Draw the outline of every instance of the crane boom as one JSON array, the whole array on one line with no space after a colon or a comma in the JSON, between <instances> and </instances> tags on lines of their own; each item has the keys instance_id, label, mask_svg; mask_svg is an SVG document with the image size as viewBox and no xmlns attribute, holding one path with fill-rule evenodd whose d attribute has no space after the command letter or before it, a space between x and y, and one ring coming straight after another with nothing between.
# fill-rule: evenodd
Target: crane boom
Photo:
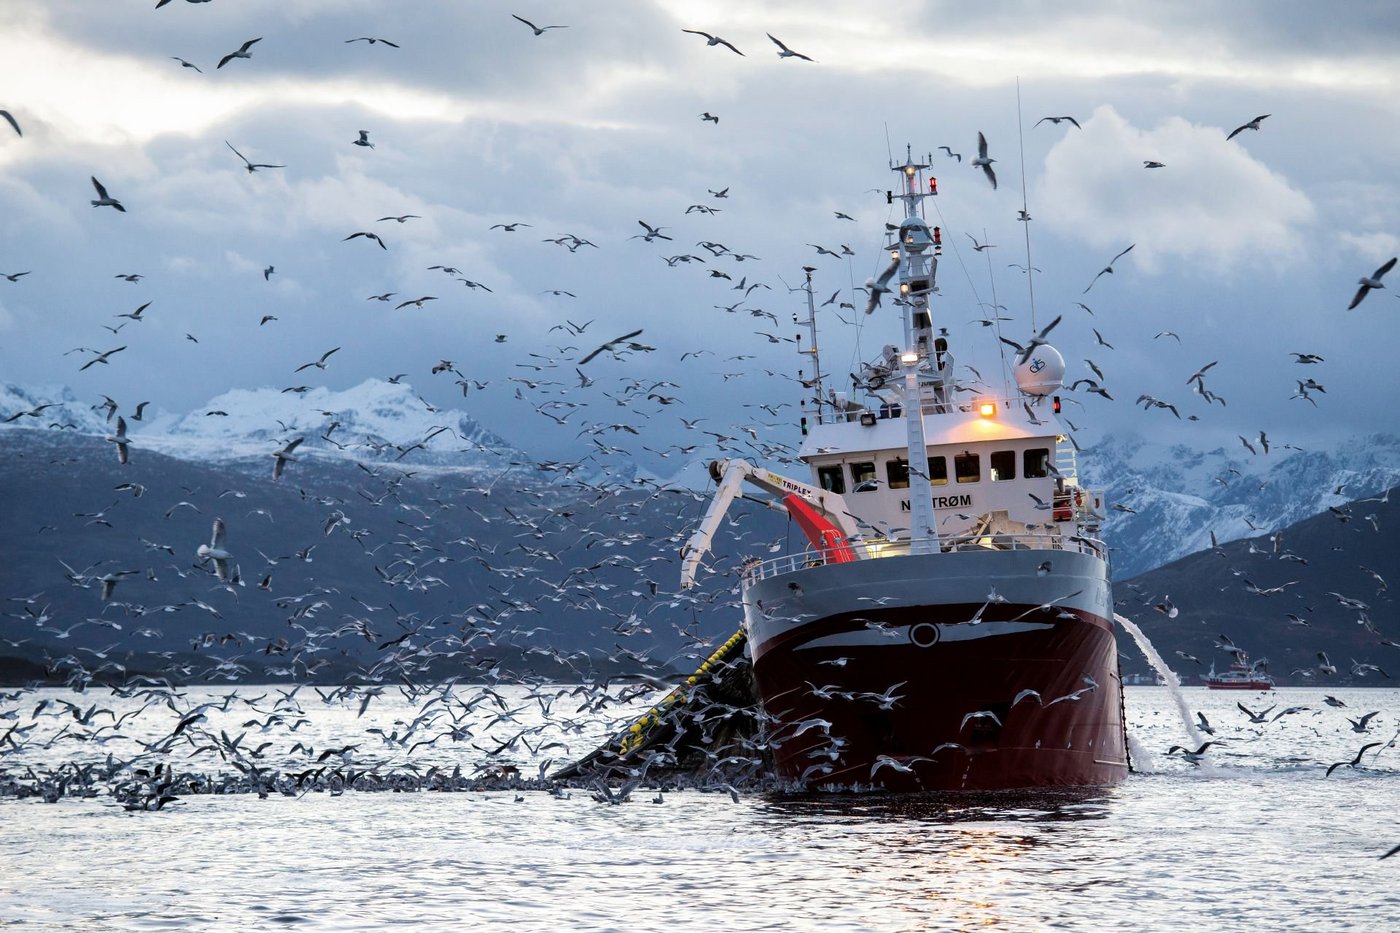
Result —
<instances>
[{"instance_id":1,"label":"crane boom","mask_svg":"<svg viewBox=\"0 0 1400 933\"><path fill-rule=\"evenodd\" d=\"M822 488L798 481L740 459L728 459L711 462L710 471L717 483L715 494L699 526L682 549L681 589L689 589L695 585L695 576L701 561L711 548L713 537L733 500L742 494L742 484L746 482L785 501L794 498L812 507L843 536L848 539L855 536L857 529L848 512L843 496ZM784 505L771 503L776 508L792 509ZM829 546L831 542L813 542L820 546Z\"/></svg>"}]
</instances>

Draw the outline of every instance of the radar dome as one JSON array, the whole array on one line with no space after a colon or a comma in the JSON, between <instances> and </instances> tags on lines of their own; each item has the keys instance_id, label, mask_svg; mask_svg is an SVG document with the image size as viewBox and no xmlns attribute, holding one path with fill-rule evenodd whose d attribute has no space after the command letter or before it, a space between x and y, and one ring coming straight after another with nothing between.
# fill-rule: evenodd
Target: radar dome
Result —
<instances>
[{"instance_id":1,"label":"radar dome","mask_svg":"<svg viewBox=\"0 0 1400 933\"><path fill-rule=\"evenodd\" d=\"M1048 395L1061 387L1065 369L1064 359L1056 349L1046 343L1036 347L1027 359L1015 368L1015 379L1020 390L1027 395L1038 396Z\"/></svg>"}]
</instances>

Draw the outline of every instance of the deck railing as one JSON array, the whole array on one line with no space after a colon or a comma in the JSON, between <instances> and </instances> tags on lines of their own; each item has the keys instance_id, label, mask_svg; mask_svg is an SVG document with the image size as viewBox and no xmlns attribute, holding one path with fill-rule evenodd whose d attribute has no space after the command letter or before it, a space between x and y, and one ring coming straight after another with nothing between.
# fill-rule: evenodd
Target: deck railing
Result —
<instances>
[{"instance_id":1,"label":"deck railing","mask_svg":"<svg viewBox=\"0 0 1400 933\"><path fill-rule=\"evenodd\" d=\"M963 535L942 538L938 541L926 540L921 541L868 539L832 548L812 549L763 561L752 562L743 568L744 581L750 584L766 578L833 563L850 562L852 554L857 561L926 554L945 554L953 552L978 552L1006 550L1072 551L1107 559L1106 547L1101 540L1080 535L1008 533L1004 534Z\"/></svg>"}]
</instances>

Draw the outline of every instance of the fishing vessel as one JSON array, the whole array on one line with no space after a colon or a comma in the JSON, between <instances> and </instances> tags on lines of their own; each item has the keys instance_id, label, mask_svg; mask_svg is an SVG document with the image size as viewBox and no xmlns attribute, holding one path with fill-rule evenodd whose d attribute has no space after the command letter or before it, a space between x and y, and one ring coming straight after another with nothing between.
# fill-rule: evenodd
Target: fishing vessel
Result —
<instances>
[{"instance_id":1,"label":"fishing vessel","mask_svg":"<svg viewBox=\"0 0 1400 933\"><path fill-rule=\"evenodd\" d=\"M1251 663L1246 654L1237 651L1229 670L1217 672L1213 663L1209 671L1201 676L1207 687L1211 689L1223 689L1265 691L1273 690L1276 685L1272 676L1268 674L1265 668L1266 663L1263 659Z\"/></svg>"},{"instance_id":2,"label":"fishing vessel","mask_svg":"<svg viewBox=\"0 0 1400 933\"><path fill-rule=\"evenodd\" d=\"M925 201L938 195L929 164L910 155L890 167L900 179L886 201L902 204L903 220L889 225L888 268L868 282L867 317L889 321L898 339L851 377L850 391L837 391L822 374L810 270L807 289L810 371L799 374L807 394L798 456L810 473L791 477L736 458L711 463L715 497L682 553L682 587L694 586L730 504L739 496L764 499L802 530L806 546L781 556L751 560L742 568L743 629L776 777L791 787L890 790L990 790L1060 785L1102 785L1121 780L1129 771L1107 549L1098 534L1104 514L1102 493L1080 485L1074 445L1059 415L1063 357L1045 340L1058 318L1016 348L1005 385L995 390L955 360L950 331L934 320L938 264L943 252L942 230L927 223Z\"/></svg>"}]
</instances>

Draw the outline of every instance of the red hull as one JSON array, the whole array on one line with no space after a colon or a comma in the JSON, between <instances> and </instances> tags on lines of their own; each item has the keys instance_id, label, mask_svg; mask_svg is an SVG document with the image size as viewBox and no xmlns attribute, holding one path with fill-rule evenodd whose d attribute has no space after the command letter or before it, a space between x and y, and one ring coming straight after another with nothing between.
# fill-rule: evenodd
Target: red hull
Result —
<instances>
[{"instance_id":1,"label":"red hull","mask_svg":"<svg viewBox=\"0 0 1400 933\"><path fill-rule=\"evenodd\" d=\"M871 787L894 791L945 790L998 790L1033 787L1103 785L1124 779L1128 766L1115 638L1108 621L1085 614L1003 603L986 612L978 629L968 622L978 605L874 609L811 621L766 644L751 644L755 677L766 713L772 718L770 733L779 776L793 785ZM894 637L882 645L815 646L814 641L831 642L878 624ZM942 634L930 645L929 632Z\"/></svg>"}]
</instances>

